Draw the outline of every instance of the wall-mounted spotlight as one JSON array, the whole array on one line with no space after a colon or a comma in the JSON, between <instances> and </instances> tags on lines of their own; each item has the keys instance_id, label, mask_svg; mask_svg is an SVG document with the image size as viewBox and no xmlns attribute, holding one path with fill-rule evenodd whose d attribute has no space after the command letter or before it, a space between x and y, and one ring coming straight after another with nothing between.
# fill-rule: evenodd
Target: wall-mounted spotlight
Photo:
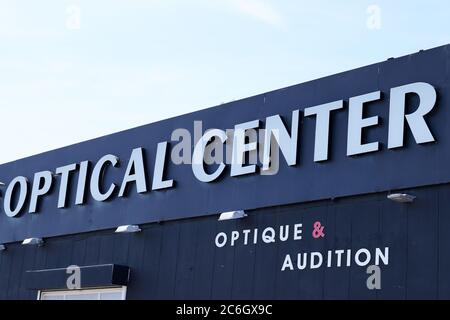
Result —
<instances>
[{"instance_id":1,"label":"wall-mounted spotlight","mask_svg":"<svg viewBox=\"0 0 450 320\"><path fill-rule=\"evenodd\" d=\"M237 211L225 212L220 215L219 220L220 221L232 220L237 219L241 219L247 217L247 215L244 210L239 210Z\"/></svg>"},{"instance_id":2,"label":"wall-mounted spotlight","mask_svg":"<svg viewBox=\"0 0 450 320\"><path fill-rule=\"evenodd\" d=\"M121 225L123 226L119 226L116 230L115 233L134 233L141 232L141 230L139 226L137 225Z\"/></svg>"},{"instance_id":3,"label":"wall-mounted spotlight","mask_svg":"<svg viewBox=\"0 0 450 320\"><path fill-rule=\"evenodd\" d=\"M412 203L416 197L412 195L404 193L394 193L396 194L391 194L387 196L388 199L396 202L403 203Z\"/></svg>"},{"instance_id":4,"label":"wall-mounted spotlight","mask_svg":"<svg viewBox=\"0 0 450 320\"><path fill-rule=\"evenodd\" d=\"M0 251L2 251L6 250L6 246L2 244L0 244Z\"/></svg>"},{"instance_id":5,"label":"wall-mounted spotlight","mask_svg":"<svg viewBox=\"0 0 450 320\"><path fill-rule=\"evenodd\" d=\"M44 242L42 238L27 238L29 239L25 239L22 243L22 245L30 245L41 246L45 243Z\"/></svg>"}]
</instances>

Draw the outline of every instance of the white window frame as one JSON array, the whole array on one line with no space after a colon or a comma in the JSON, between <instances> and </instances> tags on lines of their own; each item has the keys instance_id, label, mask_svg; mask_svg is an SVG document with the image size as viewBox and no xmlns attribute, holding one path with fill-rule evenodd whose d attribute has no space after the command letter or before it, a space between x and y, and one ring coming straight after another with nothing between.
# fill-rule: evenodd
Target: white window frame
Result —
<instances>
[{"instance_id":1,"label":"white window frame","mask_svg":"<svg viewBox=\"0 0 450 320\"><path fill-rule=\"evenodd\" d=\"M64 296L64 300L66 300L66 296L90 293L88 294L99 294L99 298L101 293L119 292L120 290L121 296L121 300L126 300L127 287L125 285L121 287L114 287L92 288L81 289L65 290L39 290L37 296L37 300L42 300L42 295L55 295Z\"/></svg>"}]
</instances>

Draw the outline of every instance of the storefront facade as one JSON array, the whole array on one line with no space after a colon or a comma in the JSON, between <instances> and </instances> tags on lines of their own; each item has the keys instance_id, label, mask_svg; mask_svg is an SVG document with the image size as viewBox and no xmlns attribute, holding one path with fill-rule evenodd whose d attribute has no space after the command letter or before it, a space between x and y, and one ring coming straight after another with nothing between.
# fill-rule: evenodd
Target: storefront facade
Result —
<instances>
[{"instance_id":1,"label":"storefront facade","mask_svg":"<svg viewBox=\"0 0 450 320\"><path fill-rule=\"evenodd\" d=\"M450 238L446 231L450 226L448 211L450 199L450 109L450 46L444 46L403 57L122 132L2 165L0 171L2 212L0 220L0 299L69 299L74 296L96 299L380 299L450 298Z\"/></svg>"}]
</instances>

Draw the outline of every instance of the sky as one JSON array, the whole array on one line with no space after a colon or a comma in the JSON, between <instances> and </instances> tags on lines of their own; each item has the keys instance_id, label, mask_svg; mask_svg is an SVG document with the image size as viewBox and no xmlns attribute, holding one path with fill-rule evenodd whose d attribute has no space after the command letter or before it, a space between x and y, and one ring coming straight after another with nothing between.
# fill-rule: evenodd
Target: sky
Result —
<instances>
[{"instance_id":1,"label":"sky","mask_svg":"<svg viewBox=\"0 0 450 320\"><path fill-rule=\"evenodd\" d=\"M332 1L276 0L38 0L0 0L0 124L2 133L0 159L3 163L130 128L303 82L426 49L450 43L450 2L446 0L400 0L392 1L338 0Z\"/></svg>"}]
</instances>

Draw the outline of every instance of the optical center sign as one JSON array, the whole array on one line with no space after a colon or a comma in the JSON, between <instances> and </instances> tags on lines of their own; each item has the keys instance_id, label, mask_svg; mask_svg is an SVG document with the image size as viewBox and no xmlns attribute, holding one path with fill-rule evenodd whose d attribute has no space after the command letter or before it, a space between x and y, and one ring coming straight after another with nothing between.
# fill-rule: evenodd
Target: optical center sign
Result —
<instances>
[{"instance_id":1,"label":"optical center sign","mask_svg":"<svg viewBox=\"0 0 450 320\"><path fill-rule=\"evenodd\" d=\"M31 236L45 237L111 228L121 224L155 222L215 214L228 210L249 209L444 182L450 181L450 156L448 96L448 70L442 67L450 62L445 46L412 56L398 59L265 94L78 144L0 166L0 180L6 184L2 189L3 212L0 216L0 243L18 241ZM204 129L198 138L188 142L174 139L173 131L181 129L191 133L194 121L201 121ZM204 161L213 142L217 150L230 150L230 162L223 158L211 164ZM189 155L190 163L173 163L174 151ZM273 169L274 153L279 150L279 167L274 174L264 174ZM256 164L248 161L250 153L261 154ZM249 131L260 133L248 136Z\"/></svg>"}]
</instances>

